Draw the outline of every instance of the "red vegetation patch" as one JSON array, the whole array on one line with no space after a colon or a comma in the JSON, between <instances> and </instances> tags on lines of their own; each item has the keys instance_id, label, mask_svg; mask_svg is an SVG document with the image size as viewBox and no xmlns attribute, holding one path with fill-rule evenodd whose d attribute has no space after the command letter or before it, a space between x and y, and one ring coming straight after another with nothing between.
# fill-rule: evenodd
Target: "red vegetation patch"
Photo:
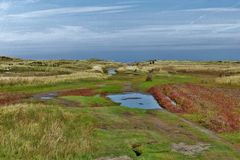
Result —
<instances>
[{"instance_id":1,"label":"red vegetation patch","mask_svg":"<svg viewBox=\"0 0 240 160\"><path fill-rule=\"evenodd\" d=\"M178 113L183 112L182 108L177 106L178 105L174 105L171 101L171 99L169 99L166 95L162 93L161 89L157 87L154 87L150 89L149 92L150 93L151 93L160 104L163 107L172 112L176 112Z\"/></svg>"},{"instance_id":2,"label":"red vegetation patch","mask_svg":"<svg viewBox=\"0 0 240 160\"><path fill-rule=\"evenodd\" d=\"M181 113L185 113L192 114L192 113L200 115L200 117L204 117L200 121L206 126L215 131L220 132L229 132L233 131L240 130L240 115L239 111L240 97L239 98L240 91L220 88L211 88L198 85L186 84L184 85L167 85L159 87L154 87L149 90L150 93L153 94L160 104L168 110L172 112ZM175 101L178 105L172 105L171 100Z\"/></svg>"},{"instance_id":3,"label":"red vegetation patch","mask_svg":"<svg viewBox=\"0 0 240 160\"><path fill-rule=\"evenodd\" d=\"M221 132L235 131L240 129L240 121L239 114L231 112L232 111L227 111L221 110L221 111L217 113L217 116L212 118L209 122L210 124L210 128L216 131Z\"/></svg>"},{"instance_id":4,"label":"red vegetation patch","mask_svg":"<svg viewBox=\"0 0 240 160\"><path fill-rule=\"evenodd\" d=\"M0 105L5 105L12 104L16 103L25 98L27 98L27 95L21 94L16 94L4 93L0 93Z\"/></svg>"},{"instance_id":5,"label":"red vegetation patch","mask_svg":"<svg viewBox=\"0 0 240 160\"><path fill-rule=\"evenodd\" d=\"M91 96L96 95L95 91L92 89L75 89L77 90L73 90L63 91L58 94L61 96Z\"/></svg>"}]
</instances>

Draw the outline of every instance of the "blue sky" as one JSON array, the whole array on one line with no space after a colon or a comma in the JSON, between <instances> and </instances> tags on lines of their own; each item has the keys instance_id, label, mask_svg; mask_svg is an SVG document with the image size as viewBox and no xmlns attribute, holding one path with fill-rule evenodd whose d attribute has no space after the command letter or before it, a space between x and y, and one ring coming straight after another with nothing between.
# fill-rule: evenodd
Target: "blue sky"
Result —
<instances>
[{"instance_id":1,"label":"blue sky","mask_svg":"<svg viewBox=\"0 0 240 160\"><path fill-rule=\"evenodd\" d=\"M79 59L94 58L111 59L125 61L130 61L156 58L157 59L181 59L204 60L231 59L236 60L240 60L240 0L0 0L0 55L40 59L66 58L71 59L75 58Z\"/></svg>"}]
</instances>

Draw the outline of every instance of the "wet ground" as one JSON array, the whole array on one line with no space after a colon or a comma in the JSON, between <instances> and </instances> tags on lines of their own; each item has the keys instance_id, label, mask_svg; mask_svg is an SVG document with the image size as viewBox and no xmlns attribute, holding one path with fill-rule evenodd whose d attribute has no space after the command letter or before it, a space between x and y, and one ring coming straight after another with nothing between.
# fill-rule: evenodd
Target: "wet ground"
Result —
<instances>
[{"instance_id":1,"label":"wet ground","mask_svg":"<svg viewBox=\"0 0 240 160\"><path fill-rule=\"evenodd\" d=\"M50 93L46 93L34 95L33 98L39 100L51 100L57 97L58 95L58 93L56 92L52 92Z\"/></svg>"}]
</instances>

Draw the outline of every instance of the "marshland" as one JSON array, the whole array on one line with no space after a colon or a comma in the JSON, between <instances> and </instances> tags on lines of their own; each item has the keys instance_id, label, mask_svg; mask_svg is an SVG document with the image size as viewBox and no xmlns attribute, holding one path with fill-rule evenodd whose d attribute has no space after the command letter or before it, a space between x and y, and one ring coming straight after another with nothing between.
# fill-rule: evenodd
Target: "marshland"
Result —
<instances>
[{"instance_id":1,"label":"marshland","mask_svg":"<svg viewBox=\"0 0 240 160\"><path fill-rule=\"evenodd\" d=\"M130 63L116 62L96 59L82 60L27 60L16 58L0 57L0 66L0 159L52 159L121 160L144 160L169 159L203 160L208 159L229 160L236 160L240 159L240 65L239 61L194 61L168 61L158 60ZM158 110L153 106L158 105Z\"/></svg>"}]
</instances>

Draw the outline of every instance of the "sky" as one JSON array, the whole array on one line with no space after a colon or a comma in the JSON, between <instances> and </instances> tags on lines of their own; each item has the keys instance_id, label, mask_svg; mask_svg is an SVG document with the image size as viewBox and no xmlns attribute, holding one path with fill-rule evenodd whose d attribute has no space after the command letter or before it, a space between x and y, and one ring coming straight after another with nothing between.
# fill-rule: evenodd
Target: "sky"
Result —
<instances>
[{"instance_id":1,"label":"sky","mask_svg":"<svg viewBox=\"0 0 240 160\"><path fill-rule=\"evenodd\" d=\"M0 55L32 59L83 59L92 58L107 59L119 61L135 61L151 59L201 60L240 60L240 0L0 0Z\"/></svg>"}]
</instances>

